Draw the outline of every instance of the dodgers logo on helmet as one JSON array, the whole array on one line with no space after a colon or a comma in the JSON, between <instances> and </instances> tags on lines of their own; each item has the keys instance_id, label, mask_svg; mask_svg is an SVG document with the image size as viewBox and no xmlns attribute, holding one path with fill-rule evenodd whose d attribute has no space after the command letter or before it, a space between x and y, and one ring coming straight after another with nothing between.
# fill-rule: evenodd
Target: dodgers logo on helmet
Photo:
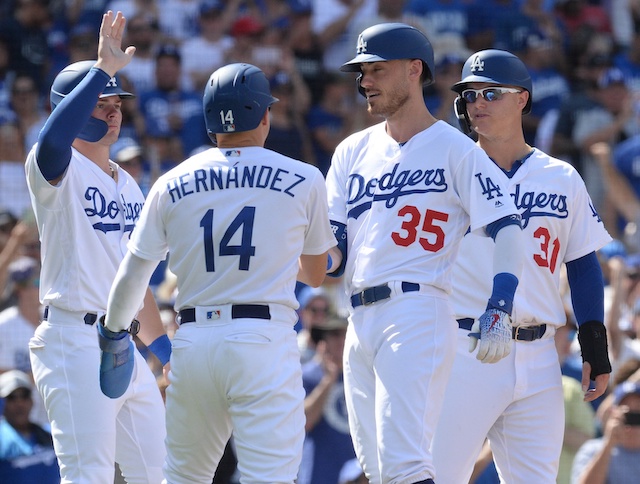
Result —
<instances>
[{"instance_id":1,"label":"dodgers logo on helmet","mask_svg":"<svg viewBox=\"0 0 640 484\"><path fill-rule=\"evenodd\" d=\"M360 72L360 64L365 63L404 59L420 59L423 63L425 71L425 86L433 83L435 67L433 48L429 40L425 34L416 28L403 23L381 23L365 29L358 37L355 57L340 67L342 72Z\"/></svg>"},{"instance_id":2,"label":"dodgers logo on helmet","mask_svg":"<svg viewBox=\"0 0 640 484\"><path fill-rule=\"evenodd\" d=\"M529 73L523 62L516 56L509 52L497 49L488 49L472 54L463 65L461 80L452 86L452 90L460 94L472 83L486 83L509 86L516 86L528 91L530 97L523 111L523 115L530 112L532 99L532 81Z\"/></svg>"}]
</instances>

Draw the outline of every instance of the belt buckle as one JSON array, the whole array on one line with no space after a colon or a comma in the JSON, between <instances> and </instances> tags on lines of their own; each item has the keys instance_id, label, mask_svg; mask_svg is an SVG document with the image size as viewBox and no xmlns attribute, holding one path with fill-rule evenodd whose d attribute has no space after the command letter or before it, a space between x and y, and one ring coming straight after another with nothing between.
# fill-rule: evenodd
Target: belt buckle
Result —
<instances>
[{"instance_id":1,"label":"belt buckle","mask_svg":"<svg viewBox=\"0 0 640 484\"><path fill-rule=\"evenodd\" d=\"M515 328L514 326L513 339L515 340L519 340L519 334L521 327L522 326L516 326Z\"/></svg>"}]
</instances>

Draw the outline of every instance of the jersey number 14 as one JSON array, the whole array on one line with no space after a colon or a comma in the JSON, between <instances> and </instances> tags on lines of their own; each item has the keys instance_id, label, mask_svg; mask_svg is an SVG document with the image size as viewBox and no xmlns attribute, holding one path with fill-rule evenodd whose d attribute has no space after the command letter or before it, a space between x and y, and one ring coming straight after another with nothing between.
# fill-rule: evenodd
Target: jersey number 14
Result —
<instances>
[{"instance_id":1,"label":"jersey number 14","mask_svg":"<svg viewBox=\"0 0 640 484\"><path fill-rule=\"evenodd\" d=\"M218 245L218 256L239 256L239 270L248 271L250 263L250 258L255 255L256 248L252 244L252 238L255 215L255 207L249 206L245 206L224 231ZM214 219L214 209L209 209L201 220L199 226L203 228L205 264L207 272L215 272L215 256L213 223ZM239 231L241 230L240 245L231 245L231 238Z\"/></svg>"}]
</instances>

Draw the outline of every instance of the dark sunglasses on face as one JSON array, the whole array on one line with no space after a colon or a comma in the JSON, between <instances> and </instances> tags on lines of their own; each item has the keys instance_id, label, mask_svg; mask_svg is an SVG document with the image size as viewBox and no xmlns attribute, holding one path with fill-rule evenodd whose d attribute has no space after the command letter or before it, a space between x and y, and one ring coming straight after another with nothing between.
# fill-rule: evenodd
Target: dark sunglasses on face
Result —
<instances>
[{"instance_id":1,"label":"dark sunglasses on face","mask_svg":"<svg viewBox=\"0 0 640 484\"><path fill-rule=\"evenodd\" d=\"M468 103L475 103L478 98L480 94L486 101L491 102L500 100L505 93L519 93L523 91L514 88L494 87L489 88L475 89L467 89L461 92L462 98Z\"/></svg>"},{"instance_id":2,"label":"dark sunglasses on face","mask_svg":"<svg viewBox=\"0 0 640 484\"><path fill-rule=\"evenodd\" d=\"M22 400L26 400L31 398L31 391L26 389L22 389L20 390L16 390L10 394L6 397L6 400L11 401L18 400L18 399Z\"/></svg>"}]
</instances>

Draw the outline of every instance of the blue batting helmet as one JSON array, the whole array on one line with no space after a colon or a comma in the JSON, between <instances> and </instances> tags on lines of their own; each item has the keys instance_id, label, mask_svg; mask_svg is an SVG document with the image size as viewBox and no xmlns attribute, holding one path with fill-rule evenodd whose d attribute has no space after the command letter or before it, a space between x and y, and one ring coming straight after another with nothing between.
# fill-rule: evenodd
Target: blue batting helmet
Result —
<instances>
[{"instance_id":1,"label":"blue batting helmet","mask_svg":"<svg viewBox=\"0 0 640 484\"><path fill-rule=\"evenodd\" d=\"M52 110L81 82L95 64L97 60L87 60L73 63L64 68L55 78L52 84L50 92L50 102ZM88 141L94 142L99 140L107 133L108 127L104 122L95 118L91 117L78 136L78 138ZM117 95L121 98L134 98L134 94L124 91L120 85L118 77L114 76L107 84L99 97L102 98Z\"/></svg>"},{"instance_id":2,"label":"blue batting helmet","mask_svg":"<svg viewBox=\"0 0 640 484\"><path fill-rule=\"evenodd\" d=\"M435 65L433 48L426 35L416 28L403 23L381 23L365 29L358 37L355 57L340 67L342 72L359 72L361 63L367 63L403 59L420 59L423 63L425 70L425 85L431 84L434 79Z\"/></svg>"},{"instance_id":3,"label":"blue batting helmet","mask_svg":"<svg viewBox=\"0 0 640 484\"><path fill-rule=\"evenodd\" d=\"M464 64L462 71L461 80L452 86L452 90L460 94L471 83L488 83L520 87L528 91L530 97L523 111L523 115L530 112L532 99L532 83L530 75L525 65L517 56L509 52L496 49L489 49L477 52L471 55Z\"/></svg>"},{"instance_id":4,"label":"blue batting helmet","mask_svg":"<svg viewBox=\"0 0 640 484\"><path fill-rule=\"evenodd\" d=\"M271 104L279 100L271 95L269 82L262 70L255 66L247 63L235 63L221 67L211 75L205 88L203 104L206 127L209 134L240 132L252 130L258 127L264 114Z\"/></svg>"}]
</instances>

